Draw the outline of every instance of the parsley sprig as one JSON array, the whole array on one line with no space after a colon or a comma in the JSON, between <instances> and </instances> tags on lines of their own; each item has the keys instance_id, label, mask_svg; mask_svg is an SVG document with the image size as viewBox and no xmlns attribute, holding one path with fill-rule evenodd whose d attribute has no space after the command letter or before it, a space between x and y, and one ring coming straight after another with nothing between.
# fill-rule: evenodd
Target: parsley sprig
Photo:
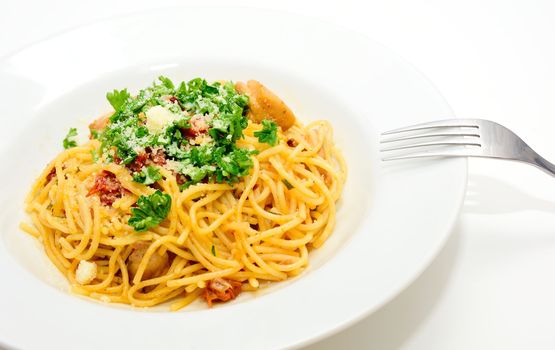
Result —
<instances>
[{"instance_id":1,"label":"parsley sprig","mask_svg":"<svg viewBox=\"0 0 555 350\"><path fill-rule=\"evenodd\" d=\"M137 202L137 207L131 208L131 216L127 223L133 227L136 232L143 232L160 224L167 216L171 207L171 196L158 190L149 196L140 196Z\"/></svg>"},{"instance_id":2,"label":"parsley sprig","mask_svg":"<svg viewBox=\"0 0 555 350\"><path fill-rule=\"evenodd\" d=\"M277 124L273 121L269 120L262 120L262 126L263 126L262 130L254 132L254 136L258 138L259 142L268 144L274 147L278 142L277 132L278 130Z\"/></svg>"},{"instance_id":3,"label":"parsley sprig","mask_svg":"<svg viewBox=\"0 0 555 350\"><path fill-rule=\"evenodd\" d=\"M77 136L77 129L75 128L70 128L66 136L63 140L63 145L64 149L72 148L77 146L77 143L73 138Z\"/></svg>"}]
</instances>

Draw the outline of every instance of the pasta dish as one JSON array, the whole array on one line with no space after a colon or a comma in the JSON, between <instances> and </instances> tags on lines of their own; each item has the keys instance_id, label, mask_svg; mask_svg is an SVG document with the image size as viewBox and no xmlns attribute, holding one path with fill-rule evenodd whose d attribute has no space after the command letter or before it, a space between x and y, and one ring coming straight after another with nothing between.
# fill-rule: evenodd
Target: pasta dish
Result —
<instances>
[{"instance_id":1,"label":"pasta dish","mask_svg":"<svg viewBox=\"0 0 555 350\"><path fill-rule=\"evenodd\" d=\"M114 110L89 124L90 134L86 142L77 142L77 129L71 128L63 142L64 149L43 171L32 186L25 203L30 221L21 223L21 228L41 242L48 257L67 279L73 292L102 301L148 307L171 301L170 310L179 310L199 298L209 305L232 300L241 292L254 291L269 283L282 281L300 274L308 265L310 251L321 246L334 230L336 209L346 177L346 164L334 144L331 125L325 121L316 121L303 125L284 102L258 81L234 83L226 81L210 83L200 78L178 84L161 76L156 82L132 96L126 89L109 92L106 96Z\"/></svg>"}]
</instances>

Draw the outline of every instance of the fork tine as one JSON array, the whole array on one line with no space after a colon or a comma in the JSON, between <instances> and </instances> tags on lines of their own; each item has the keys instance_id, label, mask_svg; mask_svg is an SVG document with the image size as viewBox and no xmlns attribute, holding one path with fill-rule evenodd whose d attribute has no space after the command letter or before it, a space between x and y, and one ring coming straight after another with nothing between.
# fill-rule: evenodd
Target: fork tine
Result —
<instances>
[{"instance_id":1,"label":"fork tine","mask_svg":"<svg viewBox=\"0 0 555 350\"><path fill-rule=\"evenodd\" d=\"M394 156L389 156L381 157L382 161L389 161L410 159L414 159L432 157L462 157L477 156L481 156L479 152L475 152L479 149L474 148L470 149L451 148L446 150L436 151L425 151L411 152L411 153Z\"/></svg>"},{"instance_id":2,"label":"fork tine","mask_svg":"<svg viewBox=\"0 0 555 350\"><path fill-rule=\"evenodd\" d=\"M440 137L450 137L448 136L455 137L480 137L480 135L475 133L464 133L458 132L460 133L442 133L428 134L424 134L412 136L404 136L385 139L380 140L380 143L388 143L408 140L419 139L423 138Z\"/></svg>"},{"instance_id":3,"label":"fork tine","mask_svg":"<svg viewBox=\"0 0 555 350\"><path fill-rule=\"evenodd\" d=\"M383 148L379 151L384 152L399 150L417 148L421 147L442 146L476 146L481 147L481 144L476 142L471 142L462 140L458 141L452 140L454 141L436 142L425 142L407 145L396 146Z\"/></svg>"},{"instance_id":4,"label":"fork tine","mask_svg":"<svg viewBox=\"0 0 555 350\"><path fill-rule=\"evenodd\" d=\"M476 122L471 119L447 119L445 120L436 121L432 122L422 123L400 128L395 129L387 131L382 133L382 135L388 135L403 132L414 131L428 129L438 128L459 127L465 127L474 128L478 129L479 127Z\"/></svg>"}]
</instances>

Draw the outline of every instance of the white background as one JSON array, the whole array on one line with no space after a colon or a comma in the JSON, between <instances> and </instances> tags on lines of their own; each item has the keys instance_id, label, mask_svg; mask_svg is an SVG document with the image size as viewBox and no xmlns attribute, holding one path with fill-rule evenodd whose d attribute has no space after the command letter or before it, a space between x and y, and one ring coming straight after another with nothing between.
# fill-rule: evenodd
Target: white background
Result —
<instances>
[{"instance_id":1,"label":"white background","mask_svg":"<svg viewBox=\"0 0 555 350\"><path fill-rule=\"evenodd\" d=\"M436 84L459 117L493 119L513 129L542 155L555 162L555 2L547 0L499 0L433 1L390 0L358 2L353 0L325 1L278 0L272 1L196 1L100 0L83 2L68 0L0 0L0 56L65 29L114 15L173 5L236 5L285 10L324 19L361 32L394 50L417 67ZM469 164L469 187L459 222L443 251L419 279L388 305L353 327L307 348L311 350L330 349L555 349L555 180L529 166L497 161L472 159Z\"/></svg>"}]
</instances>

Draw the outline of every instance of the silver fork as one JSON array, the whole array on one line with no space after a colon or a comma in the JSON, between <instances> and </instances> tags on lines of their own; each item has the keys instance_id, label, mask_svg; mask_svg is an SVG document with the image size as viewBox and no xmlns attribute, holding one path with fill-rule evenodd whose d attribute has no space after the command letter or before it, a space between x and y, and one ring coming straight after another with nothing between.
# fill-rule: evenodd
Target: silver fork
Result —
<instances>
[{"instance_id":1,"label":"silver fork","mask_svg":"<svg viewBox=\"0 0 555 350\"><path fill-rule=\"evenodd\" d=\"M533 165L555 177L555 165L549 162L538 154L513 132L500 124L488 120L476 119L447 119L433 122L418 124L389 131L382 133L382 160L386 161L427 157L481 157L503 159L522 162Z\"/></svg>"}]
</instances>

